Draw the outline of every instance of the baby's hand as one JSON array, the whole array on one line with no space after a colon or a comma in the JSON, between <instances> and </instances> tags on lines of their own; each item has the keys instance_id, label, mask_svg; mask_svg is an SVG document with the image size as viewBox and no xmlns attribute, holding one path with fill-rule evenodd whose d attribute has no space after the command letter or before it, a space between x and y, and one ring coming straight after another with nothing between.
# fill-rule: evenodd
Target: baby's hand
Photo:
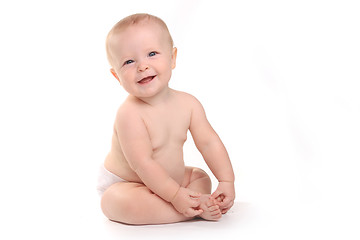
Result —
<instances>
[{"instance_id":1,"label":"baby's hand","mask_svg":"<svg viewBox=\"0 0 360 240\"><path fill-rule=\"evenodd\" d=\"M216 190L212 195L213 198L217 200L218 203L223 214L224 214L233 206L235 197L235 193L234 182L219 182L219 184Z\"/></svg>"},{"instance_id":2,"label":"baby's hand","mask_svg":"<svg viewBox=\"0 0 360 240\"><path fill-rule=\"evenodd\" d=\"M199 197L200 198L201 194L186 188L180 187L180 188L176 194L171 202L176 210L184 215L184 216L189 217L193 217L198 215L202 213L204 211L200 209L199 210L200 201Z\"/></svg>"}]
</instances>

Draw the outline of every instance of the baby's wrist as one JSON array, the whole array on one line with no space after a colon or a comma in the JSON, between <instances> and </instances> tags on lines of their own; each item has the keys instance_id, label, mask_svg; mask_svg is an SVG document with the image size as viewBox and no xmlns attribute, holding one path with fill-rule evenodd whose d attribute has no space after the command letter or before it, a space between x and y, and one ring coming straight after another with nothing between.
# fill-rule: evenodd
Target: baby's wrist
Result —
<instances>
[{"instance_id":1,"label":"baby's wrist","mask_svg":"<svg viewBox=\"0 0 360 240\"><path fill-rule=\"evenodd\" d=\"M181 188L181 186L180 186L173 196L169 202L172 203L173 203L173 202L178 194Z\"/></svg>"},{"instance_id":2,"label":"baby's wrist","mask_svg":"<svg viewBox=\"0 0 360 240\"><path fill-rule=\"evenodd\" d=\"M223 183L221 182L226 183L234 183L234 180L218 180L219 183Z\"/></svg>"}]
</instances>

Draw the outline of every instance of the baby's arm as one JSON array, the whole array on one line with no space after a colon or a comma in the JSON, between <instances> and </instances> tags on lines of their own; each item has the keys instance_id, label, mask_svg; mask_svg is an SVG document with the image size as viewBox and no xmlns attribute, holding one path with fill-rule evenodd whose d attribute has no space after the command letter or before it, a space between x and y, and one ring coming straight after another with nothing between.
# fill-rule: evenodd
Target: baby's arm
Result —
<instances>
[{"instance_id":1,"label":"baby's arm","mask_svg":"<svg viewBox=\"0 0 360 240\"><path fill-rule=\"evenodd\" d=\"M219 137L213 129L207 119L203 108L200 102L194 98L192 102L192 113L190 126L190 130L196 146L204 158L207 164L219 182L218 189L211 195L215 198L221 197L221 201L220 208L221 206L225 213L233 204L235 196L234 182L235 178L232 166L226 149Z\"/></svg>"},{"instance_id":2,"label":"baby's arm","mask_svg":"<svg viewBox=\"0 0 360 240\"><path fill-rule=\"evenodd\" d=\"M119 111L115 125L118 136L119 142L123 151L124 155L130 166L137 174L147 187L167 202L171 202L178 211L188 217L192 217L202 213L202 211L194 209L199 206L200 202L201 201L193 199L201 195L185 188L181 188L179 184L169 176L169 175L158 162L154 161L152 157L153 153L151 142L145 125L139 113L136 110L126 111L126 109Z\"/></svg>"}]
</instances>

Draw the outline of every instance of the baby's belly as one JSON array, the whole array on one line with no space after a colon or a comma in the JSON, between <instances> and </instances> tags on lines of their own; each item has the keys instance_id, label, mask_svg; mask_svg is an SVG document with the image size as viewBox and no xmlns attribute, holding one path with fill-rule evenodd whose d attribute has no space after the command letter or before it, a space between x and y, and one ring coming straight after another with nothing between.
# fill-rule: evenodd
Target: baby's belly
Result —
<instances>
[{"instance_id":1,"label":"baby's belly","mask_svg":"<svg viewBox=\"0 0 360 240\"><path fill-rule=\"evenodd\" d=\"M181 185L183 181L185 172L185 167L183 157L183 153L182 146L168 146L161 149L160 149L153 154L153 159L159 163L168 173L173 179Z\"/></svg>"},{"instance_id":2,"label":"baby's belly","mask_svg":"<svg viewBox=\"0 0 360 240\"><path fill-rule=\"evenodd\" d=\"M156 151L153 155L153 159L161 165L168 173L173 179L181 185L184 179L185 167L183 159L183 154L182 149L174 148L165 149L167 148ZM114 152L110 152L105 161L105 168L117 175L123 179L130 182L137 182L142 183L142 181L137 174L133 171L124 155L119 150Z\"/></svg>"},{"instance_id":3,"label":"baby's belly","mask_svg":"<svg viewBox=\"0 0 360 240\"><path fill-rule=\"evenodd\" d=\"M177 183L181 185L183 181L185 172L185 167L184 162L182 156L175 156L174 154L171 156L169 156L165 158L159 159L153 159L156 161L160 164Z\"/></svg>"}]
</instances>

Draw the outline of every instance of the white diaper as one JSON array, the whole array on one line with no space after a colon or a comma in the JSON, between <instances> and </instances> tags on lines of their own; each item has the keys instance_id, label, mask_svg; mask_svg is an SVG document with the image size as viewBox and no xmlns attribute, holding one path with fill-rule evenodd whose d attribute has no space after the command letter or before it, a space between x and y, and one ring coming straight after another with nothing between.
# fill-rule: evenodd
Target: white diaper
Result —
<instances>
[{"instance_id":1,"label":"white diaper","mask_svg":"<svg viewBox=\"0 0 360 240\"><path fill-rule=\"evenodd\" d=\"M112 173L105 168L104 165L101 165L99 169L98 181L97 190L99 195L102 196L105 191L113 184L119 182L126 182L125 180Z\"/></svg>"}]
</instances>

